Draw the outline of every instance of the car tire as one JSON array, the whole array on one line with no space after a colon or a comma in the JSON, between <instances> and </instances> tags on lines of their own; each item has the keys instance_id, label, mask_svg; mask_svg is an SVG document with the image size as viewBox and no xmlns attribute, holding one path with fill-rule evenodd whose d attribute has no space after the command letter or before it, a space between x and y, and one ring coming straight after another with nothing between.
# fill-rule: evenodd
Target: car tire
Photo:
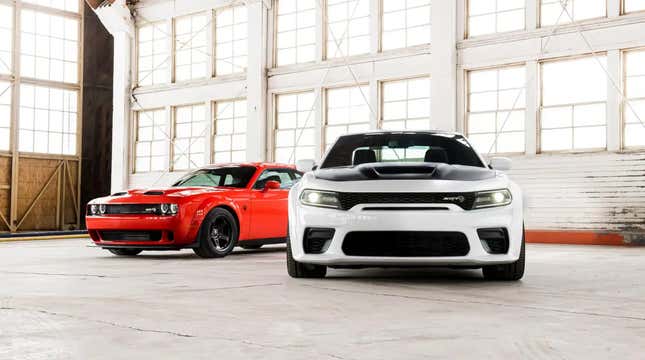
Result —
<instances>
[{"instance_id":1,"label":"car tire","mask_svg":"<svg viewBox=\"0 0 645 360\"><path fill-rule=\"evenodd\" d=\"M140 249L108 249L108 251L115 255L120 256L135 256L142 252L144 250Z\"/></svg>"},{"instance_id":2,"label":"car tire","mask_svg":"<svg viewBox=\"0 0 645 360\"><path fill-rule=\"evenodd\" d=\"M219 258L224 257L232 252L237 243L239 233L239 229L235 218L231 212L222 208L216 208L209 212L209 213L203 221L198 234L199 246L193 249L196 255L202 258Z\"/></svg>"},{"instance_id":3,"label":"car tire","mask_svg":"<svg viewBox=\"0 0 645 360\"><path fill-rule=\"evenodd\" d=\"M262 248L263 245L259 244L257 245L240 245L241 248L248 250L256 250Z\"/></svg>"},{"instance_id":4,"label":"car tire","mask_svg":"<svg viewBox=\"0 0 645 360\"><path fill-rule=\"evenodd\" d=\"M498 281L518 281L523 277L525 268L525 234L523 229L522 245L521 243L520 256L518 260L512 263L499 265L485 266L482 269L484 278L487 280Z\"/></svg>"},{"instance_id":5,"label":"car tire","mask_svg":"<svg viewBox=\"0 0 645 360\"><path fill-rule=\"evenodd\" d=\"M323 265L308 264L297 262L293 257L290 241L290 233L288 228L286 241L287 247L286 255L287 259L287 266L288 274L293 278L325 278L327 271L327 267Z\"/></svg>"}]
</instances>

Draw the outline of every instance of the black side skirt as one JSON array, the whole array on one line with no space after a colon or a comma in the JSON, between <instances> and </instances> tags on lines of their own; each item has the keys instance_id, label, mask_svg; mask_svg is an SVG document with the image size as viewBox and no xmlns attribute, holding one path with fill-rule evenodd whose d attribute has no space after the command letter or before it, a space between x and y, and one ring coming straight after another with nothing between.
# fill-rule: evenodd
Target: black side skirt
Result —
<instances>
[{"instance_id":1,"label":"black side skirt","mask_svg":"<svg viewBox=\"0 0 645 360\"><path fill-rule=\"evenodd\" d=\"M269 238L265 239L261 239L245 240L238 241L238 246L245 245L251 245L249 246L258 245L283 244L286 243L286 238Z\"/></svg>"}]
</instances>

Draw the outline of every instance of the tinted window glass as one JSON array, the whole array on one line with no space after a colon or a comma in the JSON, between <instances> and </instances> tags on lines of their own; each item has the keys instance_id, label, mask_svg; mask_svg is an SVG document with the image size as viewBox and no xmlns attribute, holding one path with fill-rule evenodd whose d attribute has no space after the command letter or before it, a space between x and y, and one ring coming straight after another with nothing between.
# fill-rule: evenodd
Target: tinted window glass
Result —
<instances>
[{"instance_id":1,"label":"tinted window glass","mask_svg":"<svg viewBox=\"0 0 645 360\"><path fill-rule=\"evenodd\" d=\"M174 184L175 187L204 186L221 186L241 188L246 187L256 170L254 167L225 167L227 168L205 169L201 169L187 175Z\"/></svg>"},{"instance_id":2,"label":"tinted window glass","mask_svg":"<svg viewBox=\"0 0 645 360\"><path fill-rule=\"evenodd\" d=\"M281 185L281 189L287 189L291 188L300 177L300 174L293 170L289 169L270 169L264 171L259 177L254 186L255 189L261 189L265 187L267 181L278 181Z\"/></svg>"},{"instance_id":3,"label":"tinted window glass","mask_svg":"<svg viewBox=\"0 0 645 360\"><path fill-rule=\"evenodd\" d=\"M321 168L346 167L358 165L363 163L406 162L427 162L480 167L485 167L477 154L462 135L419 133L376 133L352 135L340 137L329 151L323 162Z\"/></svg>"}]
</instances>

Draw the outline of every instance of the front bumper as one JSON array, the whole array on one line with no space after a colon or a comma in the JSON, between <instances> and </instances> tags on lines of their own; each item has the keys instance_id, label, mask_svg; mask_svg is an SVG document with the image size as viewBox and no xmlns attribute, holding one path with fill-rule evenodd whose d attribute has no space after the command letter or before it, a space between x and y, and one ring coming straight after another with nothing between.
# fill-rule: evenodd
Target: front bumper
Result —
<instances>
[{"instance_id":1,"label":"front bumper","mask_svg":"<svg viewBox=\"0 0 645 360\"><path fill-rule=\"evenodd\" d=\"M195 241L195 237L199 224L193 225L190 220L186 221L180 216L131 215L130 215L109 215L105 216L86 216L86 222L89 235L97 246L108 248L127 248L176 249L184 247L188 247ZM159 234L159 239L155 238L151 240L138 240L130 238L123 238L119 239L112 236L108 240L105 232L131 232L135 233L152 232Z\"/></svg>"},{"instance_id":2,"label":"front bumper","mask_svg":"<svg viewBox=\"0 0 645 360\"><path fill-rule=\"evenodd\" d=\"M455 205L440 204L449 210L414 210L415 207L425 207L429 205L399 205L406 210L366 210L364 205L359 205L347 211L306 206L297 201L291 201L289 214L291 247L294 259L299 262L335 266L477 266L510 263L518 260L523 237L523 217L521 203L515 203L503 207L466 211ZM446 257L396 257L374 256L347 256L342 249L343 241L347 233L355 231L426 231L461 232L467 237L470 249L467 255ZM305 254L303 247L304 232L306 228L333 228L335 232L327 250L321 254ZM509 251L504 254L491 254L486 251L476 230L484 228L506 228L509 236ZM369 207L379 206L370 203ZM391 203L383 206L393 207Z\"/></svg>"}]
</instances>

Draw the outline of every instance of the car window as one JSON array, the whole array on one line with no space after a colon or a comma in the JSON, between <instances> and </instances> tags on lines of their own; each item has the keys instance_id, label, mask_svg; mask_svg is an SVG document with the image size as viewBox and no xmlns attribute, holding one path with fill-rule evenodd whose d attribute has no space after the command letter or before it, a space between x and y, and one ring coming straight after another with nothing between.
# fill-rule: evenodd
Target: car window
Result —
<instances>
[{"instance_id":1,"label":"car window","mask_svg":"<svg viewBox=\"0 0 645 360\"><path fill-rule=\"evenodd\" d=\"M241 188L245 188L256 171L256 167L244 166L237 166L235 167L227 167L208 169L201 169L188 174L174 184L175 187L204 186L221 186Z\"/></svg>"},{"instance_id":2,"label":"car window","mask_svg":"<svg viewBox=\"0 0 645 360\"><path fill-rule=\"evenodd\" d=\"M485 167L478 155L462 135L457 135L436 133L410 133L373 133L341 136L329 150L320 168L347 167L368 163L408 162L415 163L423 162L434 163L442 163L478 167Z\"/></svg>"},{"instance_id":3,"label":"car window","mask_svg":"<svg viewBox=\"0 0 645 360\"><path fill-rule=\"evenodd\" d=\"M258 178L254 186L254 189L263 189L268 181L278 181L281 185L281 189L288 189L292 187L297 181L301 176L301 175L294 170L290 169L268 169L263 172Z\"/></svg>"}]
</instances>

